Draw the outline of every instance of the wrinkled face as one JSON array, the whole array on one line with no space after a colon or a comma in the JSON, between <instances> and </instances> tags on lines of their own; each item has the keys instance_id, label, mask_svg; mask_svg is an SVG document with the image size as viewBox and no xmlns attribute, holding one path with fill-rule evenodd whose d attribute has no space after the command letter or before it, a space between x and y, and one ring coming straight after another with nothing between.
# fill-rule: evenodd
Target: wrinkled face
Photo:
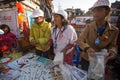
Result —
<instances>
[{"instance_id":1,"label":"wrinkled face","mask_svg":"<svg viewBox=\"0 0 120 80\"><path fill-rule=\"evenodd\" d=\"M34 18L34 19L36 23L40 23L45 19L41 16Z\"/></svg>"},{"instance_id":2,"label":"wrinkled face","mask_svg":"<svg viewBox=\"0 0 120 80\"><path fill-rule=\"evenodd\" d=\"M61 20L62 20L60 15L56 14L54 14L54 21L55 25L59 25L63 23L62 22Z\"/></svg>"},{"instance_id":3,"label":"wrinkled face","mask_svg":"<svg viewBox=\"0 0 120 80\"><path fill-rule=\"evenodd\" d=\"M92 10L93 16L93 17L95 21L104 20L105 18L108 14L109 13L105 10L106 9L101 7L97 7Z\"/></svg>"}]
</instances>

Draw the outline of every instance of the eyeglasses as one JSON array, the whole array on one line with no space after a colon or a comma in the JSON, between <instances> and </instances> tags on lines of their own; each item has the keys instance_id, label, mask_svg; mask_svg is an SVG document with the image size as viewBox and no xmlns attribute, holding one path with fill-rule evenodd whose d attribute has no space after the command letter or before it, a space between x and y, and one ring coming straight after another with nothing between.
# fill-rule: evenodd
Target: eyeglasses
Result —
<instances>
[{"instance_id":1,"label":"eyeglasses","mask_svg":"<svg viewBox=\"0 0 120 80\"><path fill-rule=\"evenodd\" d=\"M33 19L38 19L40 17L36 17Z\"/></svg>"},{"instance_id":2,"label":"eyeglasses","mask_svg":"<svg viewBox=\"0 0 120 80\"><path fill-rule=\"evenodd\" d=\"M37 17L33 18L35 19L44 18L41 16Z\"/></svg>"}]
</instances>

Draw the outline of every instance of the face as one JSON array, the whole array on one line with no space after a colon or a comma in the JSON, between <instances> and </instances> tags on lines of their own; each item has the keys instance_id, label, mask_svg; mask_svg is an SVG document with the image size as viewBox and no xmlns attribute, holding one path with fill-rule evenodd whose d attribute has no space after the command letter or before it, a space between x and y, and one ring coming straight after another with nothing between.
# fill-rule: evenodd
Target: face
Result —
<instances>
[{"instance_id":1,"label":"face","mask_svg":"<svg viewBox=\"0 0 120 80\"><path fill-rule=\"evenodd\" d=\"M56 14L54 14L54 21L55 25L58 25L62 24L61 17L60 15Z\"/></svg>"},{"instance_id":2,"label":"face","mask_svg":"<svg viewBox=\"0 0 120 80\"><path fill-rule=\"evenodd\" d=\"M50 4L52 0L46 0L46 3L49 4Z\"/></svg>"},{"instance_id":3,"label":"face","mask_svg":"<svg viewBox=\"0 0 120 80\"><path fill-rule=\"evenodd\" d=\"M41 16L34 18L34 19L36 23L40 23L45 19Z\"/></svg>"},{"instance_id":4,"label":"face","mask_svg":"<svg viewBox=\"0 0 120 80\"><path fill-rule=\"evenodd\" d=\"M92 10L94 20L97 21L104 20L107 15L107 10L106 12L105 8L99 7L95 8L94 7L93 12Z\"/></svg>"},{"instance_id":5,"label":"face","mask_svg":"<svg viewBox=\"0 0 120 80\"><path fill-rule=\"evenodd\" d=\"M8 32L8 28L6 27L3 29L5 34L6 33Z\"/></svg>"}]
</instances>

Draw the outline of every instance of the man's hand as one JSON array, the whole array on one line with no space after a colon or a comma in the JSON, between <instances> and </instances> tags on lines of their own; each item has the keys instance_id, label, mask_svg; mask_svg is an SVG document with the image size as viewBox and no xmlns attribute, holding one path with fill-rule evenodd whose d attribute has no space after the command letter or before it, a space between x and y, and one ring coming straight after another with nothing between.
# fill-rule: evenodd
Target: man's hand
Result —
<instances>
[{"instance_id":1,"label":"man's hand","mask_svg":"<svg viewBox=\"0 0 120 80\"><path fill-rule=\"evenodd\" d=\"M30 43L31 45L36 46L37 42L34 40L33 39Z\"/></svg>"},{"instance_id":2,"label":"man's hand","mask_svg":"<svg viewBox=\"0 0 120 80\"><path fill-rule=\"evenodd\" d=\"M107 60L111 60L116 58L116 54L111 52L109 52L109 54L106 58Z\"/></svg>"}]
</instances>

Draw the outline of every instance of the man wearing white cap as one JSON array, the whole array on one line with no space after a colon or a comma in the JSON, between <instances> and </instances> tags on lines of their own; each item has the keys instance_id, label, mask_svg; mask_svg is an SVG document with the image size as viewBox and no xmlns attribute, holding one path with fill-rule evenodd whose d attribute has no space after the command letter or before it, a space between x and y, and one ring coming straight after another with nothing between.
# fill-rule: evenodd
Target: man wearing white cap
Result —
<instances>
[{"instance_id":1,"label":"man wearing white cap","mask_svg":"<svg viewBox=\"0 0 120 80\"><path fill-rule=\"evenodd\" d=\"M105 61L113 59L116 57L117 51L117 47L116 42L118 34L119 33L118 28L115 27L110 24L106 19L106 18L109 14L110 12L109 1L107 0L98 0L94 5L92 8L92 10L94 21L92 23L88 24L84 30L80 35L80 37L77 42L79 45L79 47L83 50L83 54L82 52L81 57L82 57L81 62L82 67L84 70L88 70L89 63L88 56L90 54L101 51L103 49L107 49L107 50L109 54L105 59L107 60Z\"/></svg>"},{"instance_id":2,"label":"man wearing white cap","mask_svg":"<svg viewBox=\"0 0 120 80\"><path fill-rule=\"evenodd\" d=\"M39 0L41 1L40 8L41 9L43 10L45 14L44 13L45 17L45 20L48 22L52 22L52 14L54 10L54 7L52 1L54 0Z\"/></svg>"},{"instance_id":3,"label":"man wearing white cap","mask_svg":"<svg viewBox=\"0 0 120 80\"><path fill-rule=\"evenodd\" d=\"M32 14L32 18L33 16L35 23L34 21L34 25L33 23L30 30L30 41L32 45L36 47L36 54L40 56L42 56L48 58L50 46L49 46L46 48L45 48L47 43L48 43L49 38L50 40L50 31L51 27L49 23L45 21L44 16L44 12L40 9L35 9Z\"/></svg>"}]
</instances>

